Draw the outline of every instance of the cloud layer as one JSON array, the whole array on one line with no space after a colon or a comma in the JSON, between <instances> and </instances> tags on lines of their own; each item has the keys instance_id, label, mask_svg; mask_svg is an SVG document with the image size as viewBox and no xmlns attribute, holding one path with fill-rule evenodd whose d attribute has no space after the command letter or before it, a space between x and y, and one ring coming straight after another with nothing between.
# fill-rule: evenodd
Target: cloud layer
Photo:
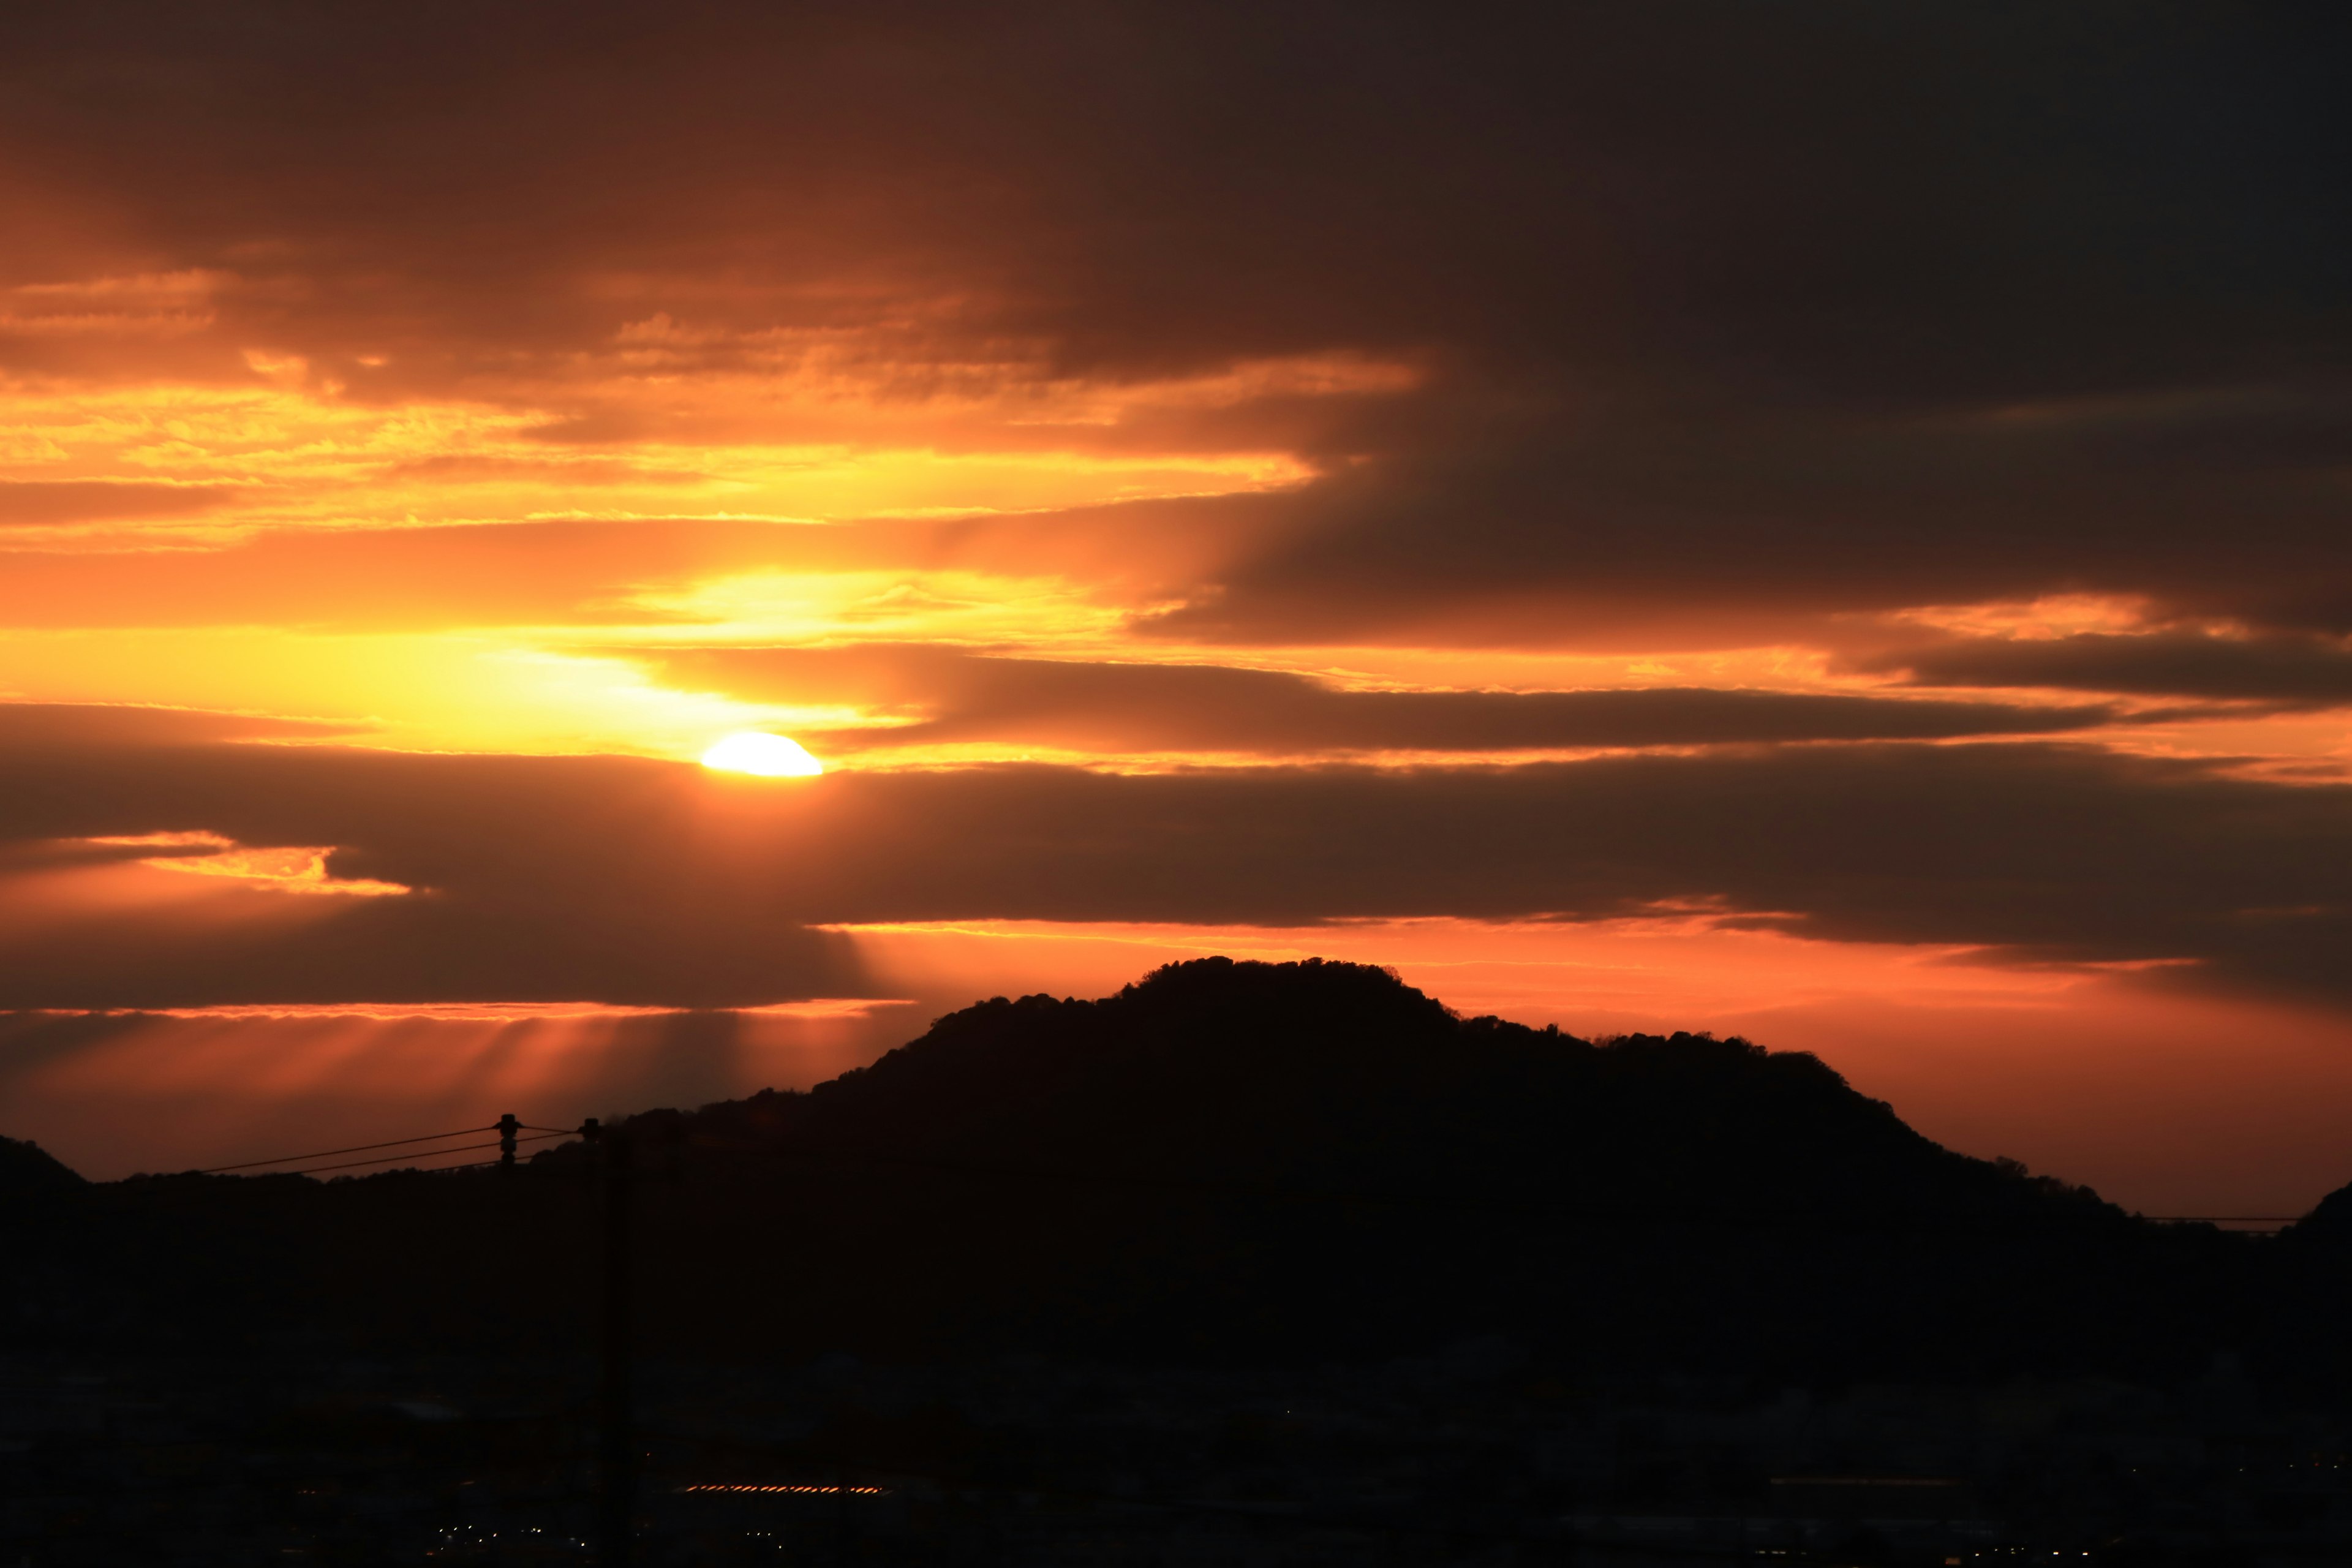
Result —
<instances>
[{"instance_id":1,"label":"cloud layer","mask_svg":"<svg viewBox=\"0 0 2352 1568\"><path fill-rule=\"evenodd\" d=\"M2218 637L2197 632L2155 632L2137 636L2084 634L2048 639L1966 639L1880 656L1862 663L1867 670L1902 672L1916 685L1987 688L2053 688L2102 692L2249 700L2325 709L2352 704L2352 650L2337 638Z\"/></svg>"},{"instance_id":2,"label":"cloud layer","mask_svg":"<svg viewBox=\"0 0 2352 1568\"><path fill-rule=\"evenodd\" d=\"M872 645L841 649L698 649L661 656L656 667L665 683L751 700L853 706L900 721L887 728L811 731L814 742L868 752L1001 741L1108 754L1244 753L1294 756L1326 752L1503 752L2040 733L2092 729L2118 717L2112 708L2083 704L2030 709L2004 703L1681 688L1540 692L1347 690L1294 673L1212 666L1025 659L917 646Z\"/></svg>"},{"instance_id":3,"label":"cloud layer","mask_svg":"<svg viewBox=\"0 0 2352 1568\"><path fill-rule=\"evenodd\" d=\"M1760 620L2075 591L2147 596L2180 612L2343 633L2352 623L2338 542L2347 419L2347 114L2325 62L2350 40L2327 9L2182 4L2126 20L2093 6L1774 7L1675 0L1636 9L1527 7L1465 19L1402 5L813 8L341 8L331 20L278 4L82 8L29 19L9 58L0 136L21 174L6 248L23 284L0 350L23 374L329 380L358 402L462 397L530 408L557 450L776 434L740 401L664 403L664 384L818 374L875 404L987 395L995 441L1042 416L1061 447L1280 446L1321 470L1248 545L1187 584L1162 633L1259 642L1752 637ZM1307 354L1413 367L1403 381L1234 383L1203 407L1086 414L1052 398ZM823 430L828 418L804 398L785 422Z\"/></svg>"},{"instance_id":4,"label":"cloud layer","mask_svg":"<svg viewBox=\"0 0 2352 1568\"><path fill-rule=\"evenodd\" d=\"M248 847L334 845L329 873L418 889L405 897L329 900L241 889L201 905L77 893L54 863L21 868L5 892L6 1006L150 1006L249 1001L588 999L646 1005L732 1005L865 993L849 947L820 925L976 918L1278 924L1417 915L1591 920L1680 909L1827 939L1968 945L2012 963L2182 964L2186 982L2352 1002L2339 957L2352 927L2352 792L2237 780L2201 766L2047 743L1868 744L1438 770L1286 767L1126 776L1045 766L851 774L779 784L632 759L430 757L310 747L170 742L11 744L0 763L0 834L21 849L110 837L209 831Z\"/></svg>"},{"instance_id":5,"label":"cloud layer","mask_svg":"<svg viewBox=\"0 0 2352 1568\"><path fill-rule=\"evenodd\" d=\"M1587 921L1674 908L1839 941L1971 946L1989 963L2143 965L2184 983L2344 1004L2352 561L2344 547L2352 417L2352 102L2336 80L2352 33L2342 7L1701 1L1453 10L1409 5L466 5L111 0L13 19L0 100L0 1005L114 1007L271 1001L577 1000L708 1006L872 993L843 922L955 919L1307 924L1417 915ZM837 771L781 789L679 766L729 730L792 731ZM324 851L313 880L412 892L292 898L268 869ZM187 876L163 851L256 873Z\"/></svg>"}]
</instances>

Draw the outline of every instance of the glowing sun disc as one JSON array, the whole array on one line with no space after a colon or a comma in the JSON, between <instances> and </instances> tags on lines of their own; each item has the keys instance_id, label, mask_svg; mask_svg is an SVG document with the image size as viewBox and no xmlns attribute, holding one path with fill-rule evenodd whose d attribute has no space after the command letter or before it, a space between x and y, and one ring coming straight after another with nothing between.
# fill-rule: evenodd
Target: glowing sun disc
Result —
<instances>
[{"instance_id":1,"label":"glowing sun disc","mask_svg":"<svg viewBox=\"0 0 2352 1568\"><path fill-rule=\"evenodd\" d=\"M700 760L706 768L771 777L795 776L816 776L824 772L820 762L793 740L766 732L744 731L726 736L704 752Z\"/></svg>"}]
</instances>

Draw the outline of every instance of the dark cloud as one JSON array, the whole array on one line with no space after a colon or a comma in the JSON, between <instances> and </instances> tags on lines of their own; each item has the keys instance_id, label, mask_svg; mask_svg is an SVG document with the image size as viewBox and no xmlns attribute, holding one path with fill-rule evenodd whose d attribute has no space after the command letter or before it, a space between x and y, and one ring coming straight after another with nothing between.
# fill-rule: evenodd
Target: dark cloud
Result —
<instances>
[{"instance_id":1,"label":"dark cloud","mask_svg":"<svg viewBox=\"0 0 2352 1568\"><path fill-rule=\"evenodd\" d=\"M226 503L236 493L228 487L115 481L0 481L0 527L178 517L200 513Z\"/></svg>"},{"instance_id":2,"label":"dark cloud","mask_svg":"<svg viewBox=\"0 0 2352 1568\"><path fill-rule=\"evenodd\" d=\"M1296 756L1321 752L1448 751L1612 748L2037 733L2089 729L2113 720L2113 710L2095 706L2032 709L2002 704L1694 689L1538 692L1343 690L1298 674L1220 667L1063 661L984 656L930 647L873 645L844 648L698 649L665 654L653 662L667 684L761 701L867 704L910 719L897 728L799 732L810 743L868 749L992 741L1113 752L1221 752Z\"/></svg>"},{"instance_id":3,"label":"dark cloud","mask_svg":"<svg viewBox=\"0 0 2352 1568\"><path fill-rule=\"evenodd\" d=\"M2352 587L2338 542L2342 509L2330 459L2313 452L2226 459L2200 446L2200 400L2158 399L2156 407L1913 410L1808 407L1580 407L1566 400L1496 417L1484 428L1381 450L1288 498L1284 525L1191 603L1143 623L1162 634L1258 642L1437 640L1633 647L1664 637L1677 647L1835 636L1827 616L1927 605L2030 599L2058 592L2146 595L2175 609L2302 626L2352 627ZM2084 432L2084 425L2146 425L2130 446ZM2264 399L2301 423L2311 411L2284 395ZM2220 397L2220 420L2241 423L2235 397Z\"/></svg>"},{"instance_id":4,"label":"dark cloud","mask_svg":"<svg viewBox=\"0 0 2352 1568\"><path fill-rule=\"evenodd\" d=\"M400 863L410 896L362 897L280 892L218 879L173 887L177 899L82 898L52 878L8 887L0 869L0 968L11 977L0 1005L150 1007L239 1002L608 1001L626 1004L721 1003L861 994L862 975L846 944L777 908L775 890L743 874L693 807L692 770L618 759L470 759L353 751L195 743L184 716L165 713L143 734L122 709L86 738L56 744L92 710L0 706L0 842L19 846L20 870L132 858L139 846L98 847L93 858L69 840L214 832L249 847L337 847L328 868L338 879L375 879L380 864ZM188 848L162 846L144 853L188 858Z\"/></svg>"},{"instance_id":5,"label":"dark cloud","mask_svg":"<svg viewBox=\"0 0 2352 1568\"><path fill-rule=\"evenodd\" d=\"M2352 1005L2341 956L2352 923L2352 789L2263 784L2197 766L2042 742L1951 746L1882 743L1435 771L1291 767L1128 776L1033 766L755 782L627 759L467 757L222 745L0 748L0 837L14 842L205 829L252 845L340 845L332 870L427 889L411 897L341 900L253 892L236 920L176 923L118 908L79 912L52 894L38 918L5 921L3 1005L153 1005L205 1002L585 998L714 1005L862 991L849 946L808 927L825 922L992 918L1289 923L1401 916L1587 919L1702 907L1823 938L1980 945L2013 961L2063 963L2186 961L2198 983Z\"/></svg>"},{"instance_id":6,"label":"dark cloud","mask_svg":"<svg viewBox=\"0 0 2352 1568\"><path fill-rule=\"evenodd\" d=\"M95 704L0 703L0 750L20 752L81 752L121 747L186 747L223 742L319 740L352 733L359 724L149 706Z\"/></svg>"},{"instance_id":7,"label":"dark cloud","mask_svg":"<svg viewBox=\"0 0 2352 1568\"><path fill-rule=\"evenodd\" d=\"M1404 915L1589 918L1707 903L1760 914L1803 934L1853 940L1984 944L2019 959L2060 963L2186 959L2235 983L2344 994L2336 949L2352 923L2352 790L2273 786L2218 776L2201 768L2043 744L1949 746L1873 745L1399 773L1328 767L1112 778L1044 768L845 778L799 890L812 910L854 908L871 921L1015 914L1045 919L1293 921Z\"/></svg>"},{"instance_id":8,"label":"dark cloud","mask_svg":"<svg viewBox=\"0 0 2352 1568\"><path fill-rule=\"evenodd\" d=\"M793 291L851 274L868 285L982 284L994 329L1032 327L1066 363L1137 367L1355 342L1471 344L1493 357L1698 366L1786 384L1969 395L2064 392L2310 363L2285 334L2340 308L2343 115L2326 61L2347 28L2330 9L2174 4L2151 12L1926 3L1894 14L1825 3L1758 10L1724 0L1619 7L1505 6L1473 20L1404 5L844 7L373 5L320 16L279 0L209 6L202 18L154 1L49 10L19 28L4 125L125 235L267 276L267 246L325 289L309 300L231 299L227 308L300 331L458 326L481 353L609 330L621 269L674 278L732 262L743 301L705 300L770 321L874 308Z\"/></svg>"},{"instance_id":9,"label":"dark cloud","mask_svg":"<svg viewBox=\"0 0 2352 1568\"><path fill-rule=\"evenodd\" d=\"M2352 650L2332 639L2311 637L2234 637L2184 632L2130 636L2087 634L2046 639L1964 639L1857 660L1857 667L1874 673L1905 673L1915 685L1945 687L2030 688L2233 700L2321 708L2352 703Z\"/></svg>"},{"instance_id":10,"label":"dark cloud","mask_svg":"<svg viewBox=\"0 0 2352 1568\"><path fill-rule=\"evenodd\" d=\"M1169 628L1234 638L1615 638L1664 622L1750 634L1767 618L2063 590L2147 594L2179 608L2305 627L2352 627L2352 593L2336 541L2352 386L2352 113L2332 65L2352 46L2352 14L2324 5L1748 5L1733 0L1457 11L1407 5L752 6L164 5L52 7L20 22L0 71L0 144L20 174L5 249L26 277L194 266L222 273L203 344L235 380L244 345L301 353L362 398L499 387L522 366L551 439L649 432L547 383L657 310L719 329L848 328L919 397L924 367L962 361L1119 381L1325 350L1406 356L1426 370L1422 388L1285 430L1329 472L1261 548L1198 583Z\"/></svg>"}]
</instances>

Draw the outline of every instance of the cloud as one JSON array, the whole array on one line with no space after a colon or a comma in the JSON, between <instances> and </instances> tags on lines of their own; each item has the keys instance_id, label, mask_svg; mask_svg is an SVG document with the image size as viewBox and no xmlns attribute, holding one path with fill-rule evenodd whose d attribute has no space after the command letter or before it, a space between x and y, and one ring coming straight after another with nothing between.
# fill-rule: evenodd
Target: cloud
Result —
<instances>
[{"instance_id":1,"label":"cloud","mask_svg":"<svg viewBox=\"0 0 2352 1568\"><path fill-rule=\"evenodd\" d=\"M241 741L312 741L350 734L357 725L265 715L217 712L152 706L89 704L0 703L0 748L23 754L61 753L70 755L103 754L118 748L149 749L191 747Z\"/></svg>"},{"instance_id":2,"label":"cloud","mask_svg":"<svg viewBox=\"0 0 2352 1568\"><path fill-rule=\"evenodd\" d=\"M1347 690L1294 673L1209 666L1063 661L984 656L942 647L878 645L842 648L695 649L660 654L648 660L667 684L741 699L807 705L856 704L906 721L887 727L801 731L813 743L865 752L994 741L1107 753L1199 752L1303 756L1320 752L1500 752L2040 733L2094 728L2115 718L2105 707L2028 708L1988 702L1882 700L1865 696L1676 689L1537 692Z\"/></svg>"},{"instance_id":3,"label":"cloud","mask_svg":"<svg viewBox=\"0 0 2352 1568\"><path fill-rule=\"evenodd\" d=\"M0 527L68 524L95 521L179 517L200 513L226 504L235 494L228 487L187 486L127 481L0 481Z\"/></svg>"},{"instance_id":4,"label":"cloud","mask_svg":"<svg viewBox=\"0 0 2352 1568\"><path fill-rule=\"evenodd\" d=\"M650 585L688 584L698 574L750 570L772 559L787 524L709 521L576 521L473 526L264 531L210 549L105 552L26 551L9 556L0 574L0 615L13 626L334 626L340 628L571 624L665 618L629 600Z\"/></svg>"},{"instance_id":5,"label":"cloud","mask_svg":"<svg viewBox=\"0 0 2352 1568\"><path fill-rule=\"evenodd\" d=\"M2044 689L2252 700L2321 709L2352 702L2352 651L2335 639L2305 637L2220 637L2192 631L2140 635L2084 634L2053 638L1973 638L1897 651L1856 661L1856 668L1873 673L1905 673L1914 686Z\"/></svg>"},{"instance_id":6,"label":"cloud","mask_svg":"<svg viewBox=\"0 0 2352 1568\"><path fill-rule=\"evenodd\" d=\"M0 884L0 945L11 980L0 1005L147 1008L259 1002L606 1001L661 1005L754 1003L866 994L850 943L776 910L773 891L730 868L725 843L707 837L679 792L699 771L608 758L480 759L206 743L186 716L163 711L144 726L131 710L58 710L0 706L0 842L30 847L29 876ZM157 856L156 841L191 835L233 841L253 867L296 859L328 882L414 889L397 897L324 898L268 887L267 878L193 877L123 862ZM380 878L369 868L393 859L413 868L418 880Z\"/></svg>"},{"instance_id":7,"label":"cloud","mask_svg":"<svg viewBox=\"0 0 2352 1568\"><path fill-rule=\"evenodd\" d=\"M1396 916L1589 919L1695 908L1822 939L1971 945L2012 963L2178 963L2183 982L2352 1005L2340 956L2352 927L2352 789L2263 784L2192 765L2046 743L1880 743L1425 771L1295 766L1130 776L1042 766L836 775L781 784L628 759L472 757L121 742L67 749L0 748L0 838L17 842L209 831L249 847L336 845L326 872L419 889L404 897L321 900L233 888L159 914L119 898L70 902L51 881L0 890L0 1004L20 1006L155 1006L253 1002L551 1000L712 1006L876 993L831 923L978 918L1286 924ZM184 890L208 879L145 870Z\"/></svg>"},{"instance_id":8,"label":"cloud","mask_svg":"<svg viewBox=\"0 0 2352 1568\"><path fill-rule=\"evenodd\" d=\"M1285 499L1282 525L1179 608L1145 618L1139 628L1160 636L1267 644L1314 642L1717 646L1794 637L1835 641L1832 617L1927 605L2031 599L2059 591L2145 597L2173 610L2292 626L2352 628L2352 598L2335 544L2340 503L2317 452L2231 454L2201 425L2244 423L2234 398L2165 409L2137 450L2066 431L2064 413L1907 409L1881 405L1787 407L1667 399L1635 407L1584 405L1563 390L1459 431L1433 405L1427 430L1398 431L1398 441ZM1429 390L1474 408L1489 398L1475 384ZM2297 423L2314 416L2294 395L2263 400Z\"/></svg>"},{"instance_id":9,"label":"cloud","mask_svg":"<svg viewBox=\"0 0 2352 1568\"><path fill-rule=\"evenodd\" d=\"M0 150L27 171L0 247L25 280L200 278L204 320L152 353L176 375L250 385L257 353L359 404L458 396L528 408L549 441L693 440L660 386L756 369L770 334L802 334L900 406L982 389L1009 411L1072 381L1097 389L1321 359L1417 367L1378 385L1267 387L1247 416L1323 473L1271 531L1195 574L1160 631L1246 641L1552 641L1734 632L1922 603L2095 589L2283 627L2352 628L2338 542L2352 197L2339 175L2352 113L2326 67L2352 40L2334 12L2181 5L2123 31L2084 7L1753 5L1714 0L1461 16L1412 5L900 8L348 6L320 17L268 0L184 10L136 1L28 19L0 68ZM124 346L39 339L0 346L20 370L125 374ZM1170 442L1169 424L1118 415L1113 441ZM715 427L793 419L737 407Z\"/></svg>"},{"instance_id":10,"label":"cloud","mask_svg":"<svg viewBox=\"0 0 2352 1568\"><path fill-rule=\"evenodd\" d=\"M911 604L948 571L1054 578L983 625L1035 635L1047 597L1096 655L1118 630L1215 646L1832 647L1860 618L1932 605L2104 594L2248 627L2247 637L1937 644L1895 663L1916 681L2302 702L2336 700L2334 644L2352 625L2342 530L2352 246L2343 14L2179 5L2120 29L2086 8L1678 1L1463 16L1424 5L894 7L167 5L132 0L23 17L0 64L5 390L22 407L0 510L60 526L199 503L218 551L75 555L52 537L0 570L0 609L16 627L577 626L758 615L758 574L904 572ZM742 691L864 693L912 721L894 738L1213 748L1274 755L1741 743L1722 754L1414 771L1303 766L1127 778L1040 767L825 778L786 792L629 759L424 756L229 742L325 733L225 717L12 710L0 760L7 996L25 1004L580 998L703 1005L864 992L835 921L968 917L1283 921L1413 914L1586 918L1675 903L1854 940L1974 943L2033 963L2190 961L2215 982L2340 995L2345 796L2056 744L1897 744L2100 722L2104 706L1735 691L1348 692L1278 673L888 650L677 654L667 679ZM306 898L89 856L90 839L210 833L250 851L325 852L320 876L416 889L396 898ZM876 451L930 431L940 462L899 484L836 474L814 486L835 528L728 521L729 502L782 516L814 444Z\"/></svg>"}]
</instances>

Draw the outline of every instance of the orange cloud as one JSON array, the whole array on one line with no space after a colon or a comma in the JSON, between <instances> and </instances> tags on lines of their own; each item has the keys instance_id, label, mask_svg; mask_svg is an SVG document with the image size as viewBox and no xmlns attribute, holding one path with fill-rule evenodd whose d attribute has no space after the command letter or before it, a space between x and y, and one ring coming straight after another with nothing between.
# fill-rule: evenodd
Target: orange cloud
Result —
<instances>
[{"instance_id":1,"label":"orange cloud","mask_svg":"<svg viewBox=\"0 0 2352 1568\"><path fill-rule=\"evenodd\" d=\"M177 851L140 859L136 864L162 870L226 879L245 887L289 894L352 897L400 896L415 890L397 883L332 876L327 865L334 847L249 847L213 832L193 831L95 837L80 841L94 846Z\"/></svg>"},{"instance_id":2,"label":"orange cloud","mask_svg":"<svg viewBox=\"0 0 2352 1568\"><path fill-rule=\"evenodd\" d=\"M2231 23L2149 38L2079 94L2080 40L2043 12L1829 19L1806 50L1757 6L1530 8L1474 29L1435 6L1286 19L1234 10L1071 18L1056 6L581 12L321 13L301 27L133 1L25 21L0 71L0 973L20 999L163 1006L719 1005L884 994L843 923L1030 921L971 950L1047 973L1070 928L1279 933L1412 917L1507 923L1378 935L1482 995L1598 994L1652 958L1662 1023L1750 1005L1779 963L1813 1020L1990 1016L2061 973L2077 1021L2168 986L2343 1004L2347 395L2336 170L2344 99L2296 24ZM383 1032L503 1024L184 1017L156 1037L257 1029L376 1084ZM805 741L830 773L790 797L669 765L747 728ZM2062 145L2021 128L2014 106L2058 100L2082 121ZM611 1024L691 1054L698 1026L651 1016ZM1712 921L1618 927L1671 908Z\"/></svg>"}]
</instances>

